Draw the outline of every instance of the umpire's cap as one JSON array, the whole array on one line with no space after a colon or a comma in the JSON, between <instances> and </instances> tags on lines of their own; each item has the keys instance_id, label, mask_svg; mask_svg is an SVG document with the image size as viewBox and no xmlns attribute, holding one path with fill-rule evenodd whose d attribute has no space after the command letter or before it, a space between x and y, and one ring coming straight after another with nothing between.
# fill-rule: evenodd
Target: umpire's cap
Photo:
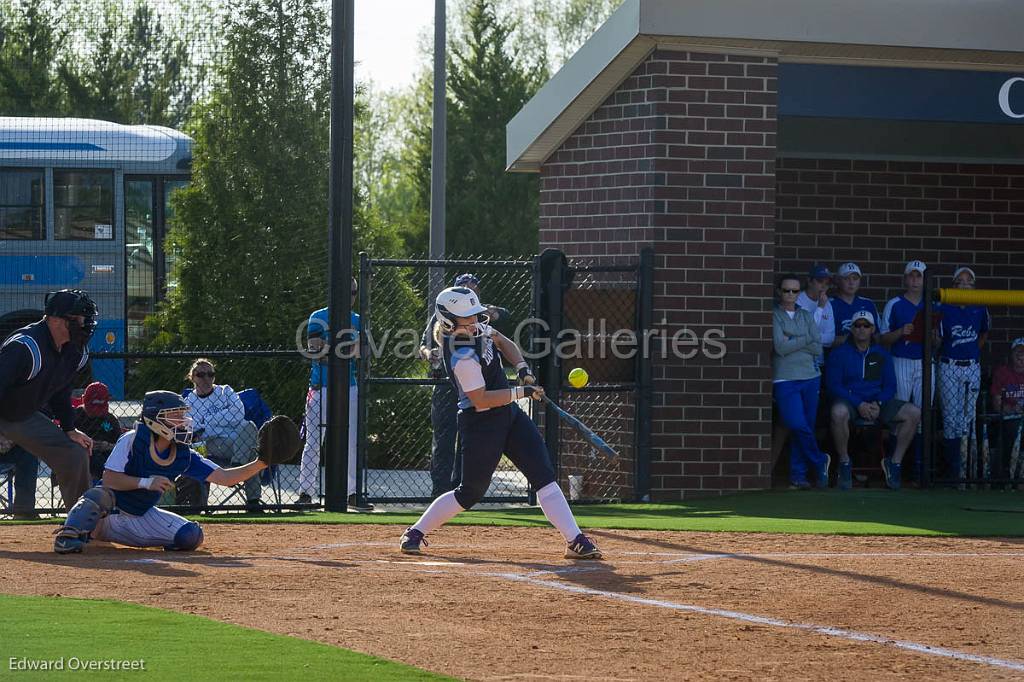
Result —
<instances>
[{"instance_id":1,"label":"umpire's cap","mask_svg":"<svg viewBox=\"0 0 1024 682\"><path fill-rule=\"evenodd\" d=\"M63 289L58 291L48 293L44 300L44 313L49 316L60 317L66 317L72 315L80 315L90 319L98 316L98 308L85 292L77 289Z\"/></svg>"}]
</instances>

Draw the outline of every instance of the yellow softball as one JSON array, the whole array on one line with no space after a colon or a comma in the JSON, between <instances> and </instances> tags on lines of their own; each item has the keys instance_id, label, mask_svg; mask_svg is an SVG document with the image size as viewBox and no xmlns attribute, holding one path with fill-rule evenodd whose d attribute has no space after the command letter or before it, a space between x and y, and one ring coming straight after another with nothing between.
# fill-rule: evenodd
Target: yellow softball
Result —
<instances>
[{"instance_id":1,"label":"yellow softball","mask_svg":"<svg viewBox=\"0 0 1024 682\"><path fill-rule=\"evenodd\" d=\"M589 383L589 376L585 369L579 368L573 368L568 375L568 380L571 385L576 388L583 388Z\"/></svg>"}]
</instances>

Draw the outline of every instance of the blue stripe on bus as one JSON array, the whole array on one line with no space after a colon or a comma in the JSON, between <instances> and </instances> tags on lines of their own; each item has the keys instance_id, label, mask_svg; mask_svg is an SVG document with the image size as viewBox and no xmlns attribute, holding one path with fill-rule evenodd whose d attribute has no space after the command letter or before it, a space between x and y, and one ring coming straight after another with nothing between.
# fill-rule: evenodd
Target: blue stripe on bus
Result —
<instances>
[{"instance_id":1,"label":"blue stripe on bus","mask_svg":"<svg viewBox=\"0 0 1024 682\"><path fill-rule=\"evenodd\" d=\"M86 271L78 257L66 255L38 256L12 255L0 256L0 286L9 286L18 287L30 285L69 287L80 284L86 275ZM39 244L43 242L31 242Z\"/></svg>"},{"instance_id":2,"label":"blue stripe on bus","mask_svg":"<svg viewBox=\"0 0 1024 682\"><path fill-rule=\"evenodd\" d=\"M105 148L89 143L42 142L0 142L0 150L11 151L106 151Z\"/></svg>"}]
</instances>

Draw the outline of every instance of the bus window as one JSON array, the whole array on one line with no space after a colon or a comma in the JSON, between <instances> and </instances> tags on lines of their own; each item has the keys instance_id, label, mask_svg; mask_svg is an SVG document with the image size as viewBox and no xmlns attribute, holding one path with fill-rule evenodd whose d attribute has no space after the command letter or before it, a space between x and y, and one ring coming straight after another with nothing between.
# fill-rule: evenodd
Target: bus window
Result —
<instances>
[{"instance_id":1,"label":"bus window","mask_svg":"<svg viewBox=\"0 0 1024 682\"><path fill-rule=\"evenodd\" d=\"M113 240L113 171L61 170L54 169L55 238L59 240Z\"/></svg>"},{"instance_id":2,"label":"bus window","mask_svg":"<svg viewBox=\"0 0 1024 682\"><path fill-rule=\"evenodd\" d=\"M187 179L177 179L171 180L169 179L164 181L164 200L165 234L172 229L174 222L174 210L171 198L173 193L188 186L189 182ZM172 275L174 262L179 255L174 249L166 249L164 254L167 277L167 288L172 289L177 284Z\"/></svg>"},{"instance_id":3,"label":"bus window","mask_svg":"<svg viewBox=\"0 0 1024 682\"><path fill-rule=\"evenodd\" d=\"M155 311L154 232L154 182L150 180L125 180L125 259L127 286L127 339L130 344L140 341L144 335L143 323L146 316Z\"/></svg>"},{"instance_id":4,"label":"bus window","mask_svg":"<svg viewBox=\"0 0 1024 682\"><path fill-rule=\"evenodd\" d=\"M0 239L41 240L45 239L44 198L44 174L42 170L19 170L0 170Z\"/></svg>"}]
</instances>

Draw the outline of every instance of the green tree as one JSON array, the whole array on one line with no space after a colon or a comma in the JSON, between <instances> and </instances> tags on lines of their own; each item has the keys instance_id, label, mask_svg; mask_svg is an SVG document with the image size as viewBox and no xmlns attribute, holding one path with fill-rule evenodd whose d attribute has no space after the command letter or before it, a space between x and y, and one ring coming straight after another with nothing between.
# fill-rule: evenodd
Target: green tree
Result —
<instances>
[{"instance_id":1,"label":"green tree","mask_svg":"<svg viewBox=\"0 0 1024 682\"><path fill-rule=\"evenodd\" d=\"M59 16L47 0L27 0L16 5L8 4L0 10L0 110L4 115L25 116L55 116L61 114L61 95L54 67L58 53L58 47L63 41L65 34L58 29Z\"/></svg>"}]
</instances>

